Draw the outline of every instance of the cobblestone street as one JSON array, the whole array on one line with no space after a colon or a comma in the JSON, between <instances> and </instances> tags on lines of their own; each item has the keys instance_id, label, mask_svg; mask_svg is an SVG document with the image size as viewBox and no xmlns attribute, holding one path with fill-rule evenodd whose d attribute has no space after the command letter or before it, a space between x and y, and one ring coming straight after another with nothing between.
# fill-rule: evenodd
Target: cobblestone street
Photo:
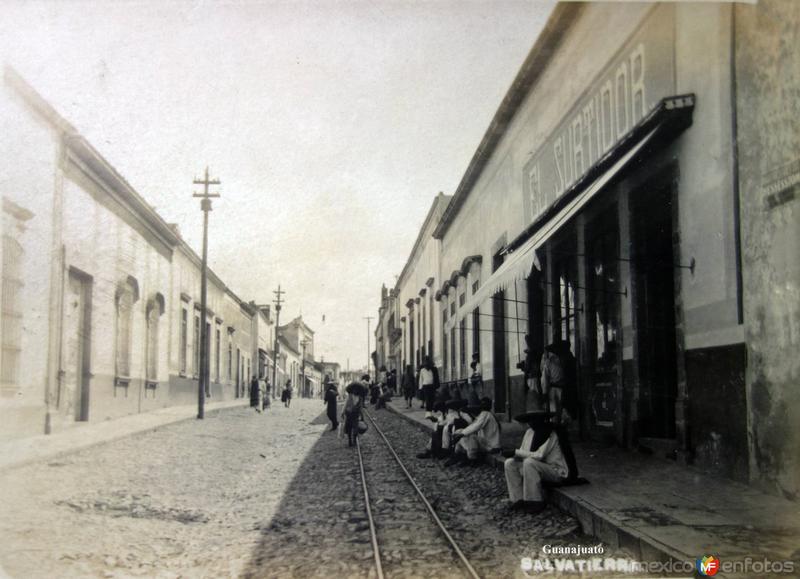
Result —
<instances>
[{"instance_id":1,"label":"cobblestone street","mask_svg":"<svg viewBox=\"0 0 800 579\"><path fill-rule=\"evenodd\" d=\"M210 413L203 422L190 420L48 461L4 472L0 478L0 560L5 571L13 577L168 577L191 576L222 577L241 575L261 539L261 527L268 525L303 459L317 441L324 426L312 423L322 409L321 402L295 400L290 410L275 404L265 417L246 408Z\"/></svg>"},{"instance_id":2,"label":"cobblestone street","mask_svg":"<svg viewBox=\"0 0 800 579\"><path fill-rule=\"evenodd\" d=\"M295 400L290 410L275 404L265 417L245 407L212 413L202 422L190 420L41 463L7 471L0 477L0 508L4 514L0 527L0 554L3 568L13 577L228 577L369 577L375 575L355 452L327 429L319 401ZM505 513L503 502L505 491L502 473L485 467L444 469L439 462L421 461L412 456L425 442L424 434L401 418L384 411L373 414L482 576L512 576L518 572L520 557L534 555L542 543L588 542L577 535L577 522L552 508L537 517ZM389 460L376 432L370 431L362 439L373 507L378 523L393 520L392 536L411 540L429 524L422 514L399 524L396 520L401 501L411 497L401 473L388 470ZM402 541L385 547L384 558L395 563L420 555L435 560L451 557L437 540L431 551L408 550ZM462 576L457 564L438 566L440 576ZM405 572L391 576L417 576Z\"/></svg>"}]
</instances>

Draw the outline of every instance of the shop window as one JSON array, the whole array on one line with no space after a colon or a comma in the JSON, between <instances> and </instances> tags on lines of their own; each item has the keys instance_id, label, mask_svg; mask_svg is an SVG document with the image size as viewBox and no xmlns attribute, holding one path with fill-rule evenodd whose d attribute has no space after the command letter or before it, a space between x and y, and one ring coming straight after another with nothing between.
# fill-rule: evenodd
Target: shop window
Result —
<instances>
[{"instance_id":1,"label":"shop window","mask_svg":"<svg viewBox=\"0 0 800 579\"><path fill-rule=\"evenodd\" d=\"M589 288L589 329L592 342L592 370L593 381L592 406L595 423L601 426L613 426L616 415L616 393L619 380L620 341L619 286L619 255L618 230L616 224L616 214L611 210L597 220L593 228L593 234L587 245L589 252L588 272Z\"/></svg>"},{"instance_id":2,"label":"shop window","mask_svg":"<svg viewBox=\"0 0 800 579\"><path fill-rule=\"evenodd\" d=\"M17 240L9 235L4 235L2 241L2 305L0 335L2 342L2 358L0 362L0 382L4 391L15 393L19 385L19 370L22 340L23 316L21 300L22 290L24 286L22 278L23 248Z\"/></svg>"}]
</instances>

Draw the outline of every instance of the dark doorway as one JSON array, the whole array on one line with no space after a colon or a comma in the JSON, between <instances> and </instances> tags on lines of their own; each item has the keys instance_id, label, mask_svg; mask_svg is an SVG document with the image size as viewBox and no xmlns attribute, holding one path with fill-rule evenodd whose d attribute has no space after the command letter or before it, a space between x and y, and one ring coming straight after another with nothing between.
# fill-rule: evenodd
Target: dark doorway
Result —
<instances>
[{"instance_id":1,"label":"dark doorway","mask_svg":"<svg viewBox=\"0 0 800 579\"><path fill-rule=\"evenodd\" d=\"M675 438L675 404L677 392L676 345L673 256L672 187L667 184L647 187L631 196L637 200L631 207L634 289L634 301L638 348L638 367L641 392L640 399L640 431L642 436L660 438Z\"/></svg>"},{"instance_id":2,"label":"dark doorway","mask_svg":"<svg viewBox=\"0 0 800 579\"><path fill-rule=\"evenodd\" d=\"M70 269L65 293L64 316L64 351L63 355L64 373L64 396L59 396L59 402L65 401L66 413L71 414L76 421L88 421L90 405L91 321L92 295L92 278L74 269Z\"/></svg>"},{"instance_id":3,"label":"dark doorway","mask_svg":"<svg viewBox=\"0 0 800 579\"><path fill-rule=\"evenodd\" d=\"M413 367L412 370L416 373L420 367L420 363L419 354L415 349L415 339L414 341L415 331L414 314L412 311L409 315L410 323L409 330L409 350L412 354L411 358Z\"/></svg>"},{"instance_id":4,"label":"dark doorway","mask_svg":"<svg viewBox=\"0 0 800 579\"><path fill-rule=\"evenodd\" d=\"M500 291L492 298L493 332L493 368L494 390L494 412L507 412L507 370L505 312L505 291ZM498 254L493 257L492 272L496 271L502 263L503 257Z\"/></svg>"},{"instance_id":5,"label":"dark doorway","mask_svg":"<svg viewBox=\"0 0 800 579\"><path fill-rule=\"evenodd\" d=\"M621 381L622 355L622 334L620 308L620 298L621 290L619 262L620 254L619 231L616 205L612 205L593 220L587 231L587 262L588 270L587 319L590 367L591 427L596 435L599 429L612 429L619 418L617 414Z\"/></svg>"}]
</instances>

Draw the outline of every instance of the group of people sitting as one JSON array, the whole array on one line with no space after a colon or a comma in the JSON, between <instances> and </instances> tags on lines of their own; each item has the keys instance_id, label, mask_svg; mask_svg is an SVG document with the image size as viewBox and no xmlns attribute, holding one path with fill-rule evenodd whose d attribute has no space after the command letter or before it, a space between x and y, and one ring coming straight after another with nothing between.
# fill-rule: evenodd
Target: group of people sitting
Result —
<instances>
[{"instance_id":1,"label":"group of people sitting","mask_svg":"<svg viewBox=\"0 0 800 579\"><path fill-rule=\"evenodd\" d=\"M470 406L466 400L460 399L440 400L434 403L432 419L436 425L425 451L416 456L421 459L446 458L445 466L462 465L478 466L487 455L503 454L506 458L504 468L511 510L537 513L544 509L543 484L549 484L555 486L574 483L579 480L576 462L569 441L566 429L559 423L554 423L555 413L543 410L529 412L516 416L515 420L528 426L518 449L501 451L501 425L492 411L492 399L485 397L480 399L479 406Z\"/></svg>"}]
</instances>

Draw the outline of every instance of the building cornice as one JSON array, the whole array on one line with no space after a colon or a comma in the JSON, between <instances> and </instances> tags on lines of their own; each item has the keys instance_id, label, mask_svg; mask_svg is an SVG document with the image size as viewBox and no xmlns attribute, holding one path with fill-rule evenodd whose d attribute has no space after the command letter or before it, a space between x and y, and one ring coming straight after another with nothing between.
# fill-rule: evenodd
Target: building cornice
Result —
<instances>
[{"instance_id":1,"label":"building cornice","mask_svg":"<svg viewBox=\"0 0 800 579\"><path fill-rule=\"evenodd\" d=\"M556 5L545 26L533 46L495 114L468 166L449 204L443 213L440 220L433 233L434 238L443 239L481 174L506 132L511 122L525 99L546 69L563 37L583 8L579 3L562 2Z\"/></svg>"}]
</instances>

